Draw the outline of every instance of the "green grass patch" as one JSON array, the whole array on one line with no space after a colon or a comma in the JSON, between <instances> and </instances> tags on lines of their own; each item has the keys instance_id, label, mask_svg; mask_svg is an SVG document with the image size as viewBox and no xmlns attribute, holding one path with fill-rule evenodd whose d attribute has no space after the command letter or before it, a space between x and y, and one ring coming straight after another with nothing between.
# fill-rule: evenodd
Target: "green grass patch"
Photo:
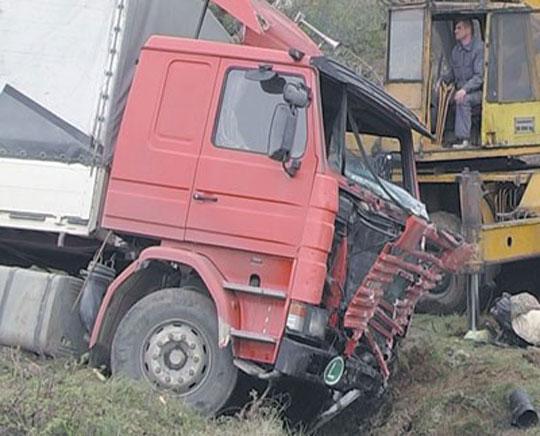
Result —
<instances>
[{"instance_id":1,"label":"green grass patch","mask_svg":"<svg viewBox=\"0 0 540 436\"><path fill-rule=\"evenodd\" d=\"M71 362L61 361L37 360L15 350L3 349L0 353L0 434L19 435L165 435L224 435L253 434L273 436L284 435L283 424L272 409L263 407L249 413L249 419L227 417L216 420L207 420L187 409L181 401L164 393L160 393L149 390L146 385L140 385L127 380L105 379L96 372Z\"/></svg>"}]
</instances>

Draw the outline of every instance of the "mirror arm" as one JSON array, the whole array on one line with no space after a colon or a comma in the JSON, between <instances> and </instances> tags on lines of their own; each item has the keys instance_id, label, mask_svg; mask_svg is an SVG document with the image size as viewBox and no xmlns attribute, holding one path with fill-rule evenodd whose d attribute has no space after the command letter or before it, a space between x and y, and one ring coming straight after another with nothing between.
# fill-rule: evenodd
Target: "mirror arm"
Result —
<instances>
[{"instance_id":1,"label":"mirror arm","mask_svg":"<svg viewBox=\"0 0 540 436\"><path fill-rule=\"evenodd\" d=\"M292 106L290 106L292 116L287 120L285 128L283 134L282 142L282 146L271 155L272 159L281 161L283 164L289 161L293 146L294 146L294 140L296 133L296 123L297 109Z\"/></svg>"},{"instance_id":2,"label":"mirror arm","mask_svg":"<svg viewBox=\"0 0 540 436\"><path fill-rule=\"evenodd\" d=\"M294 140L296 133L297 116L298 112L294 106L290 106L292 117L288 118L284 133L283 144L286 145L286 148L290 155L294 144Z\"/></svg>"}]
</instances>

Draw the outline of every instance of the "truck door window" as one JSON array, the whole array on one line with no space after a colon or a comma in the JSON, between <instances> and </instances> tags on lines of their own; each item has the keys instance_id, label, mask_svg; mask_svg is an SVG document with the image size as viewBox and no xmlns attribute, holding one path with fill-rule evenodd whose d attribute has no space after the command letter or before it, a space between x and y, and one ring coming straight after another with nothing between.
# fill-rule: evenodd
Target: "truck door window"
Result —
<instances>
[{"instance_id":1,"label":"truck door window","mask_svg":"<svg viewBox=\"0 0 540 436\"><path fill-rule=\"evenodd\" d=\"M538 80L536 70L536 61L540 53L539 41L540 37L539 21L540 15L528 13L516 13L512 14L498 14L493 16L491 28L491 40L488 77L488 100L499 102L512 102L532 100L535 98L535 88L534 83Z\"/></svg>"},{"instance_id":2,"label":"truck door window","mask_svg":"<svg viewBox=\"0 0 540 436\"><path fill-rule=\"evenodd\" d=\"M391 12L390 21L388 73L388 80L393 81L418 81L422 79L423 38L424 20L424 9L412 9L410 10L395 10Z\"/></svg>"},{"instance_id":3,"label":"truck door window","mask_svg":"<svg viewBox=\"0 0 540 436\"><path fill-rule=\"evenodd\" d=\"M282 88L277 89L270 84L247 79L245 69L235 69L228 72L213 144L219 147L253 152L263 154L269 154L269 140L270 130L276 107L285 104L283 97ZM298 123L291 157L298 158L304 153L307 137L306 109L298 109ZM302 78L296 76L279 74L286 82L297 83L303 82Z\"/></svg>"}]
</instances>

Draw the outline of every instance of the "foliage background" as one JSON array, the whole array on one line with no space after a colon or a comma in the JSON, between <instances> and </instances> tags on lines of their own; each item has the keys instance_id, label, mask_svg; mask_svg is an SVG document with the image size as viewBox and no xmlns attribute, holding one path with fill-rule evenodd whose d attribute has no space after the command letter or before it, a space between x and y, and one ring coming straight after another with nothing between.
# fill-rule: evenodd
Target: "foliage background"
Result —
<instances>
[{"instance_id":1,"label":"foliage background","mask_svg":"<svg viewBox=\"0 0 540 436\"><path fill-rule=\"evenodd\" d=\"M342 43L341 47L334 51L326 43L322 47L326 53L338 59L360 73L380 83L384 74L385 60L386 26L388 6L381 0L278 0L273 3L288 15L294 19L298 12L304 13L306 20L333 39ZM321 41L315 35L314 39L318 42Z\"/></svg>"},{"instance_id":2,"label":"foliage background","mask_svg":"<svg viewBox=\"0 0 540 436\"><path fill-rule=\"evenodd\" d=\"M341 61L357 72L382 85L385 65L386 24L388 12L388 3L384 0L267 0L294 20L298 13L305 14L305 20L333 39L338 41L342 44L337 50L333 50L327 43L320 46L326 54ZM240 28L237 22L213 4L210 8L231 34L235 34ZM310 33L308 28L302 27L317 43L321 41L319 37Z\"/></svg>"}]
</instances>

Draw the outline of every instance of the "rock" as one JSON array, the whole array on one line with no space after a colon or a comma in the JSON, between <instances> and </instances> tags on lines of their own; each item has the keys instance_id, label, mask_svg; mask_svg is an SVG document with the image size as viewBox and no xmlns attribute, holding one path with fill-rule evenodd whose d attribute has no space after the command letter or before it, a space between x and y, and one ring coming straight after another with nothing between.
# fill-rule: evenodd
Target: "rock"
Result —
<instances>
[{"instance_id":1,"label":"rock","mask_svg":"<svg viewBox=\"0 0 540 436\"><path fill-rule=\"evenodd\" d=\"M489 331L487 330L480 330L472 331L472 330L467 332L467 333L464 337L465 340L469 340L478 343L489 343L491 339L491 335Z\"/></svg>"},{"instance_id":2,"label":"rock","mask_svg":"<svg viewBox=\"0 0 540 436\"><path fill-rule=\"evenodd\" d=\"M540 310L536 309L537 310L531 310L518 316L512 320L512 327L516 334L531 345L540 346Z\"/></svg>"}]
</instances>

